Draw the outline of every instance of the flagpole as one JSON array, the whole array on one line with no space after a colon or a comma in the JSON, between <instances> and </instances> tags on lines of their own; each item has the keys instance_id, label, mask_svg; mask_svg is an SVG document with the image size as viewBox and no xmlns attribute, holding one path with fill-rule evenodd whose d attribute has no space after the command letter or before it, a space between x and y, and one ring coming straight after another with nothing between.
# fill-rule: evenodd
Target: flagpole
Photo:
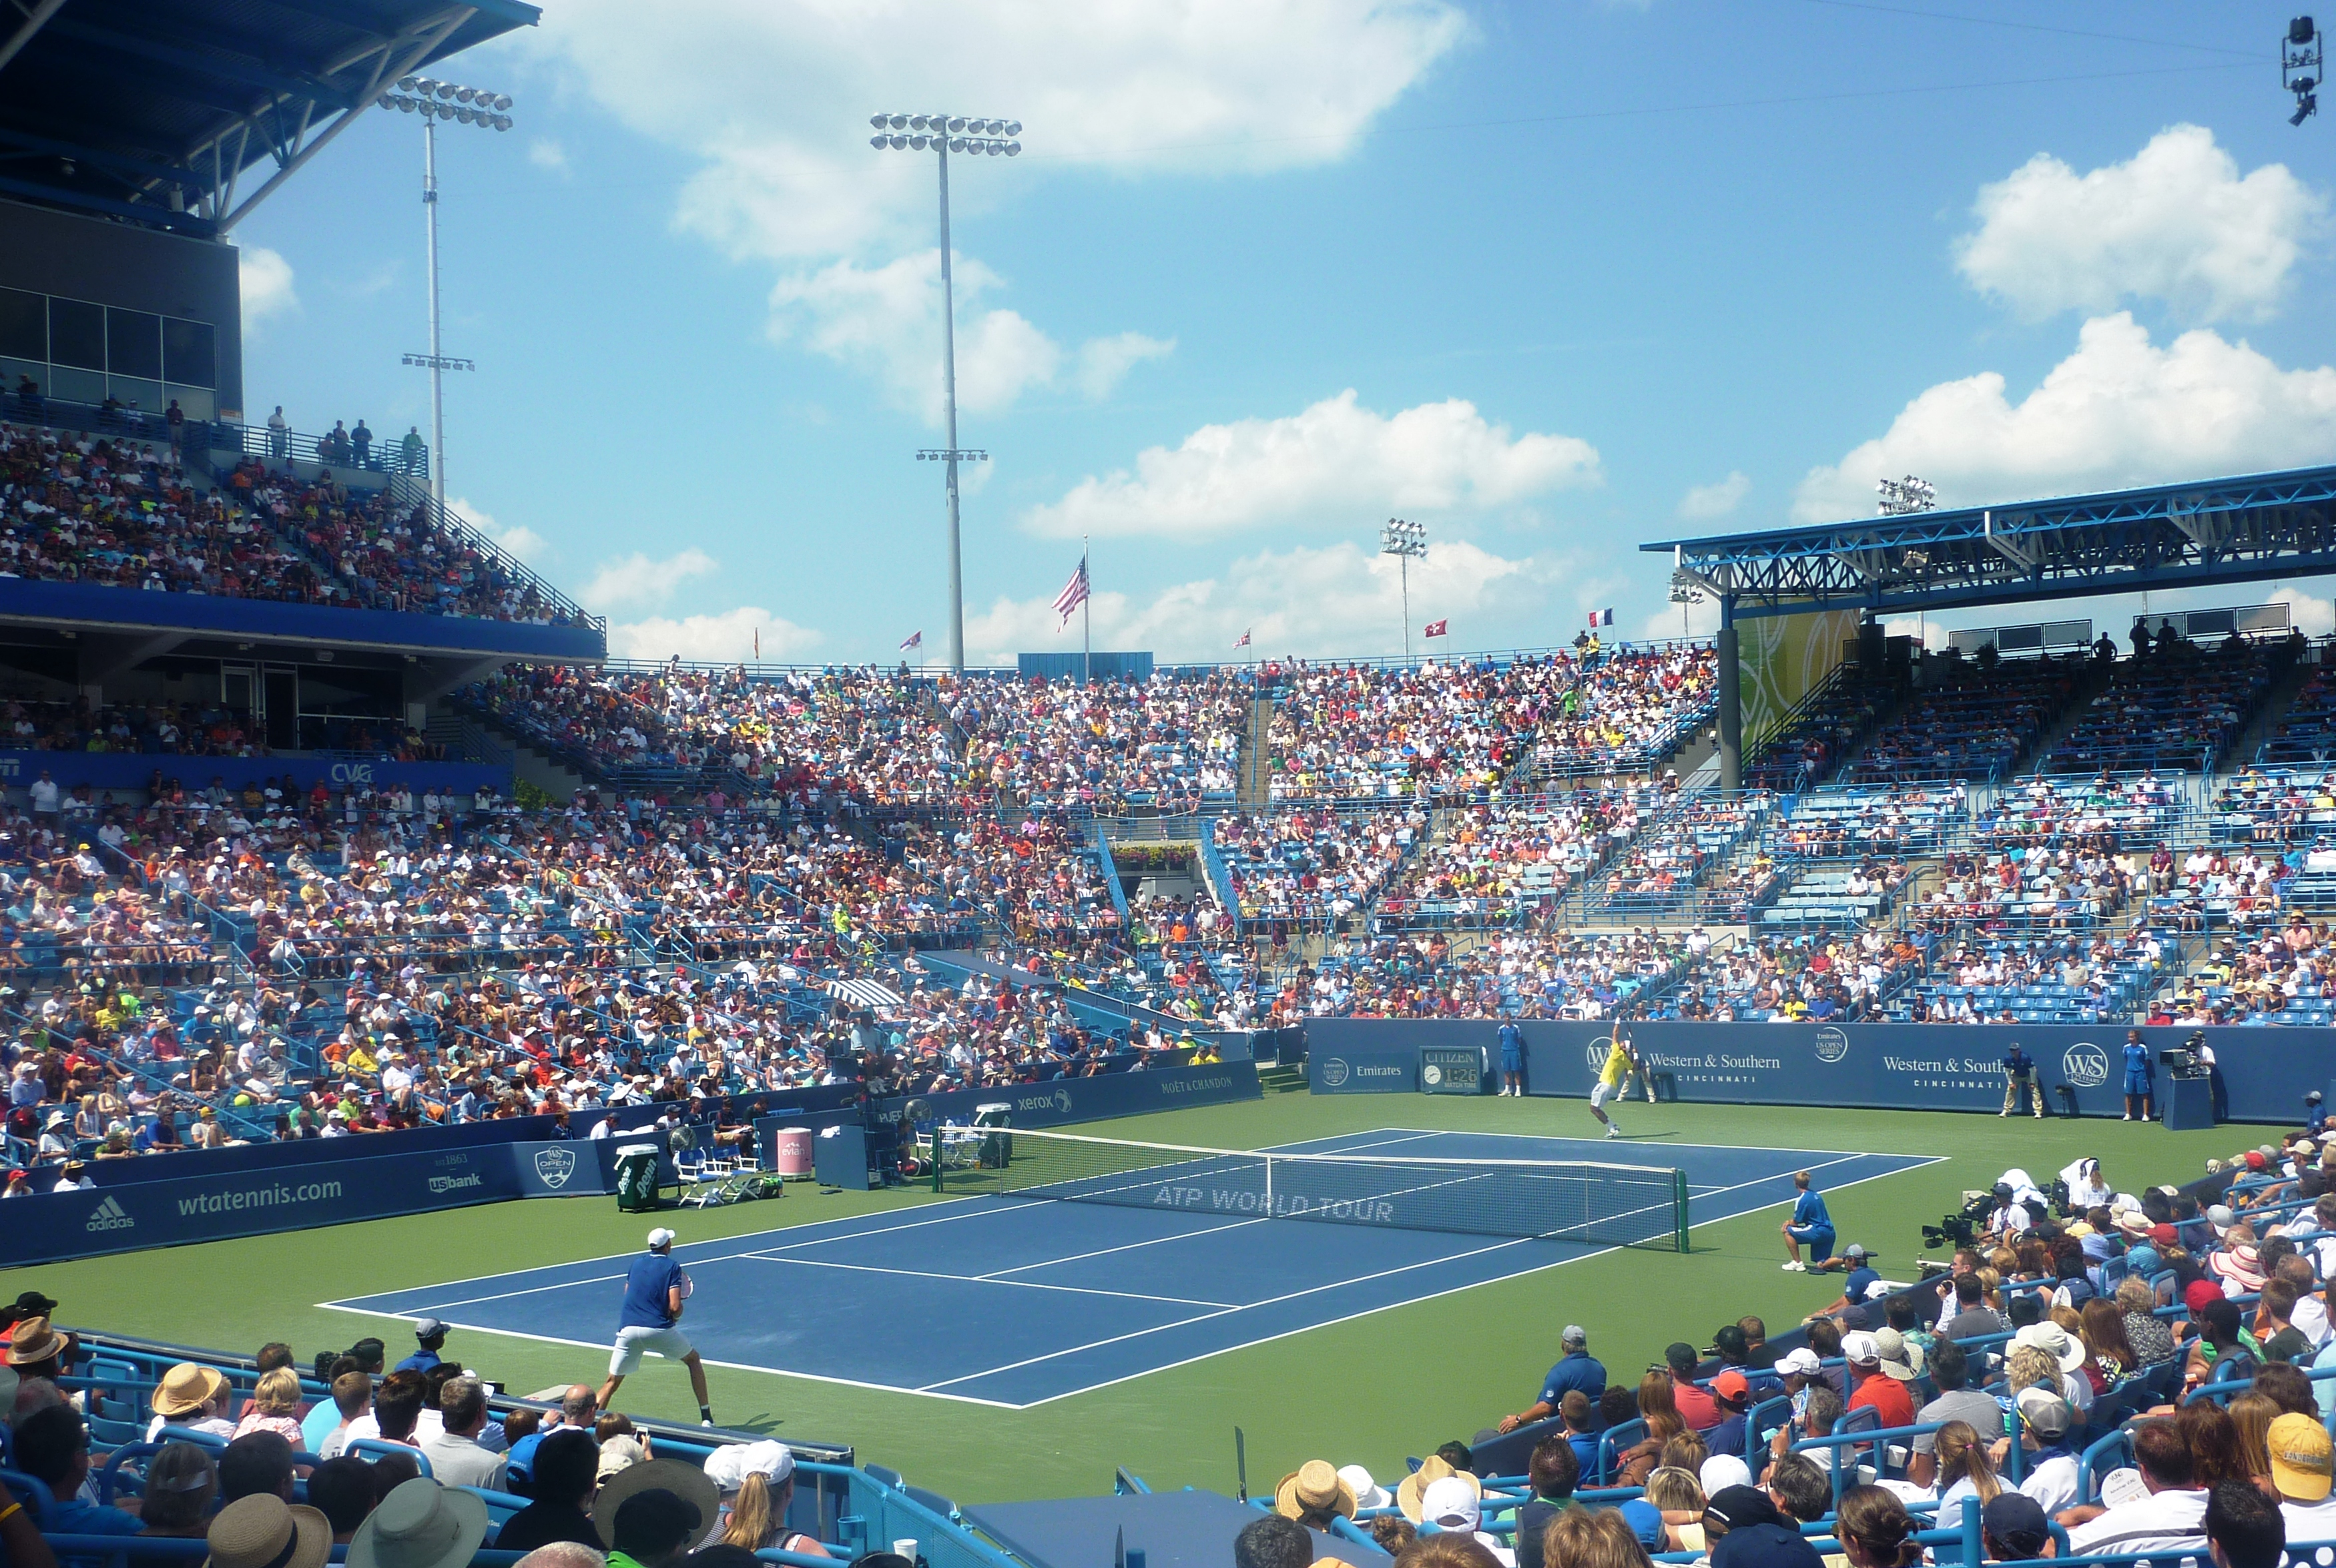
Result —
<instances>
[{"instance_id":1,"label":"flagpole","mask_svg":"<svg viewBox=\"0 0 2336 1568\"><path fill-rule=\"evenodd\" d=\"M1087 590L1081 601L1083 625L1083 685L1092 685L1091 623L1092 576L1089 563L1089 538L1084 534L1081 575Z\"/></svg>"}]
</instances>

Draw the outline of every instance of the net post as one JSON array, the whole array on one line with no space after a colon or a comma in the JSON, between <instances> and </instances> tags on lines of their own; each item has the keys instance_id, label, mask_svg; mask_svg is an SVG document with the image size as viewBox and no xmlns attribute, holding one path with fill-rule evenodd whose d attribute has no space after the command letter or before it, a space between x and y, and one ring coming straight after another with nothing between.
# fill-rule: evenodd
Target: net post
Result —
<instances>
[{"instance_id":1,"label":"net post","mask_svg":"<svg viewBox=\"0 0 2336 1568\"><path fill-rule=\"evenodd\" d=\"M1689 1184L1686 1170L1675 1167L1672 1172L1673 1185L1674 1236L1676 1250L1683 1255L1689 1251Z\"/></svg>"},{"instance_id":2,"label":"net post","mask_svg":"<svg viewBox=\"0 0 2336 1568\"><path fill-rule=\"evenodd\" d=\"M1270 1154L1262 1157L1265 1170L1264 1187L1264 1216L1270 1218L1275 1213L1273 1187L1273 1178L1276 1161Z\"/></svg>"},{"instance_id":3,"label":"net post","mask_svg":"<svg viewBox=\"0 0 2336 1568\"><path fill-rule=\"evenodd\" d=\"M932 1189L937 1195L944 1192L941 1158L943 1137L942 1130L944 1123L936 1120L930 1137L930 1159L932 1173Z\"/></svg>"}]
</instances>

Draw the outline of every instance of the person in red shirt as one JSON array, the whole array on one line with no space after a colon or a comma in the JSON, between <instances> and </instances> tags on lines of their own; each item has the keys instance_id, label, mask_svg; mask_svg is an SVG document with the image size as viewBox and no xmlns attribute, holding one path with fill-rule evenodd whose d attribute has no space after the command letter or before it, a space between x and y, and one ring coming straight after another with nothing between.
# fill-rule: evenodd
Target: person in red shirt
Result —
<instances>
[{"instance_id":1,"label":"person in red shirt","mask_svg":"<svg viewBox=\"0 0 2336 1568\"><path fill-rule=\"evenodd\" d=\"M1867 1405L1875 1408L1884 1429L1914 1425L1914 1408L1905 1386L1884 1367L1874 1334L1859 1331L1844 1336L1842 1346L1853 1386L1847 1406L1850 1411Z\"/></svg>"},{"instance_id":2,"label":"person in red shirt","mask_svg":"<svg viewBox=\"0 0 2336 1568\"><path fill-rule=\"evenodd\" d=\"M1726 1415L1711 1394L1694 1381L1698 1360L1695 1348L1686 1342L1674 1342L1668 1347L1664 1355L1673 1380L1675 1403L1689 1429L1700 1435L1718 1426Z\"/></svg>"}]
</instances>

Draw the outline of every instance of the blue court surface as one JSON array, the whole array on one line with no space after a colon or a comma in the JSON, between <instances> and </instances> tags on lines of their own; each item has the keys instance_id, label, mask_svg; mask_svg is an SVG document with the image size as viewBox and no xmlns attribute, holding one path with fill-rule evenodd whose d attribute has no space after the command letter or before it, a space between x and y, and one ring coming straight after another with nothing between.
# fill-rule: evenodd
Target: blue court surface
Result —
<instances>
[{"instance_id":1,"label":"blue court surface","mask_svg":"<svg viewBox=\"0 0 2336 1568\"><path fill-rule=\"evenodd\" d=\"M689 1245L686 1214L668 1220L686 1238L675 1250L696 1287L681 1326L708 1364L1012 1408L1028 1408L1256 1343L1615 1250L1604 1243L1492 1236L1008 1196L972 1196ZM1283 1147L1275 1153L1366 1154L1482 1160L1572 1160L1660 1165L1686 1171L1692 1223L1700 1226L1790 1201L1792 1172L1807 1168L1825 1192L1937 1162L1934 1157L1700 1145L1650 1144L1401 1128L1368 1131ZM620 1255L323 1303L336 1310L410 1320L436 1317L461 1328L596 1348L611 1344L628 1258Z\"/></svg>"}]
</instances>

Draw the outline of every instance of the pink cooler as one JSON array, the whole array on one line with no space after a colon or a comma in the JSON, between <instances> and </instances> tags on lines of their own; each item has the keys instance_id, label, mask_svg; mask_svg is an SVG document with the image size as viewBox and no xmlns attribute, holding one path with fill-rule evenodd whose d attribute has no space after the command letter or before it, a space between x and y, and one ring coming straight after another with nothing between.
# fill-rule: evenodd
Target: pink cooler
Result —
<instances>
[{"instance_id":1,"label":"pink cooler","mask_svg":"<svg viewBox=\"0 0 2336 1568\"><path fill-rule=\"evenodd\" d=\"M813 1135L809 1128L780 1128L774 1132L774 1156L775 1172L782 1177L807 1177L813 1173Z\"/></svg>"}]
</instances>

